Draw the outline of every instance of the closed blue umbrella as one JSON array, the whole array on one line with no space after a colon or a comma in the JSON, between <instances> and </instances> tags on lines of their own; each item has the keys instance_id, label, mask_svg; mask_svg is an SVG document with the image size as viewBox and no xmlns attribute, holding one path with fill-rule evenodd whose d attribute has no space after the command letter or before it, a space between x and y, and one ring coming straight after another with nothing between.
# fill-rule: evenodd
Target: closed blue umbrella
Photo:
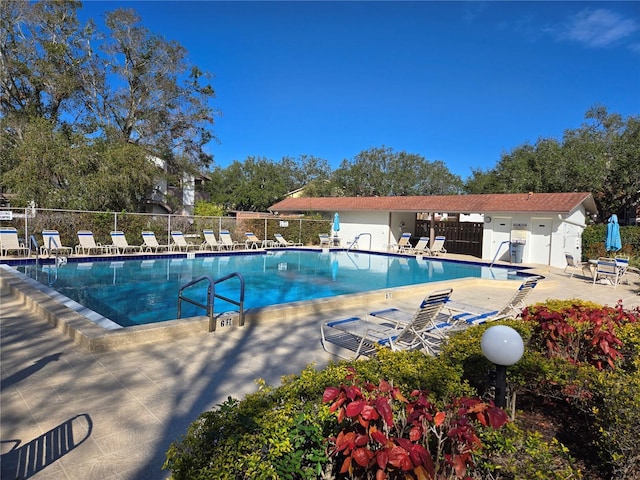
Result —
<instances>
[{"instance_id":1,"label":"closed blue umbrella","mask_svg":"<svg viewBox=\"0 0 640 480\"><path fill-rule=\"evenodd\" d=\"M607 233L605 243L605 247L607 251L619 251L622 247L618 219L616 214L612 214L608 221L607 228Z\"/></svg>"},{"instance_id":2,"label":"closed blue umbrella","mask_svg":"<svg viewBox=\"0 0 640 480\"><path fill-rule=\"evenodd\" d=\"M337 236L337 233L340 229L340 223L339 214L337 213L334 214L333 229L334 231Z\"/></svg>"}]
</instances>

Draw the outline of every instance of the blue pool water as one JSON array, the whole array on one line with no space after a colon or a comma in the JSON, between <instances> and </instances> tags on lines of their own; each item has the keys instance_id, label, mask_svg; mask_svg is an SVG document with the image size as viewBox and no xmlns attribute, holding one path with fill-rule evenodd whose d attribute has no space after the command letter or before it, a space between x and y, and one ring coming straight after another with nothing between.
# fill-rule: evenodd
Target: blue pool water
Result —
<instances>
[{"instance_id":1,"label":"blue pool water","mask_svg":"<svg viewBox=\"0 0 640 480\"><path fill-rule=\"evenodd\" d=\"M245 309L425 283L470 277L501 279L518 279L511 269L493 268L471 263L370 253L338 251L329 253L316 251L286 250L275 252L262 252L254 254L202 256L194 258L161 258L141 260L137 259L112 261L72 262L61 265L20 266L20 271L122 326L129 326L159 322L176 318L178 291L182 285L201 276L209 276L214 279L236 272L243 276L245 283ZM233 278L216 286L215 292L228 298L238 299L240 282ZM188 296L206 304L207 283L203 283L188 290ZM183 301L182 317L205 315L204 310ZM238 309L233 305L216 298L214 309L216 313Z\"/></svg>"}]
</instances>

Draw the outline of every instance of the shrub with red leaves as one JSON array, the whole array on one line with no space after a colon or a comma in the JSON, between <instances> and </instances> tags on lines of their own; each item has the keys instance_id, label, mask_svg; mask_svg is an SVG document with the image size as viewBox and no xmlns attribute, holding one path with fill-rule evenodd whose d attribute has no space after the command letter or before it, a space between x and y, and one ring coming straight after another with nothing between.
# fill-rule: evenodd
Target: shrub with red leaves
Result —
<instances>
[{"instance_id":1,"label":"shrub with red leaves","mask_svg":"<svg viewBox=\"0 0 640 480\"><path fill-rule=\"evenodd\" d=\"M338 478L350 477L384 479L423 480L445 478L465 478L466 471L473 466L473 454L482 446L477 431L478 426L501 428L508 420L504 411L492 403L488 404L478 399L460 398L441 411L428 399L427 392L414 390L408 399L396 388L383 380L377 386L370 383L346 385L326 388L322 401L330 404L330 411L335 412L341 429L338 435L329 439L329 455L335 457L338 468Z\"/></svg>"},{"instance_id":2,"label":"shrub with red leaves","mask_svg":"<svg viewBox=\"0 0 640 480\"><path fill-rule=\"evenodd\" d=\"M622 343L616 334L617 329L623 324L639 322L640 317L637 312L625 310L620 300L615 307L598 307L576 304L555 311L544 305L536 305L525 308L522 314L523 321L530 322L534 324L531 342L535 344L551 358L557 357L565 359L573 363L589 363L600 370L617 368L615 363L623 359L621 352Z\"/></svg>"}]
</instances>

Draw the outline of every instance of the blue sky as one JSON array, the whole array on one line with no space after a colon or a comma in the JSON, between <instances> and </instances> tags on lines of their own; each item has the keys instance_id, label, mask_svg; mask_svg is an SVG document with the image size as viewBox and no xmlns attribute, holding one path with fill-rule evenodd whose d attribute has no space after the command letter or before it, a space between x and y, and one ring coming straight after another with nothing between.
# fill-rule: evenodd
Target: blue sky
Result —
<instances>
[{"instance_id":1,"label":"blue sky","mask_svg":"<svg viewBox=\"0 0 640 480\"><path fill-rule=\"evenodd\" d=\"M103 28L102 13L121 7L136 9L148 29L186 47L191 62L214 74L215 106L221 113L212 129L220 143L210 143L215 165L225 167L234 160L243 161L249 156L264 157L277 161L286 156L311 155L328 160L333 170L365 149L382 146L421 155L429 161L442 160L452 172L466 179L473 169L493 169L503 153L542 137L561 139L564 131L582 126L586 110L598 103L625 117L640 114L640 2L335 2L99 1L85 2L80 18L92 17Z\"/></svg>"}]
</instances>

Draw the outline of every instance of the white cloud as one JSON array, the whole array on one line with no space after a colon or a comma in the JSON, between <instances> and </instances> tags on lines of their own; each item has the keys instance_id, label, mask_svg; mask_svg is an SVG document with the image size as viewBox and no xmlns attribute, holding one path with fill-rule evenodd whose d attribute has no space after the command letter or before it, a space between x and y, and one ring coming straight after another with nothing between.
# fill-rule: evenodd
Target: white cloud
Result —
<instances>
[{"instance_id":1,"label":"white cloud","mask_svg":"<svg viewBox=\"0 0 640 480\"><path fill-rule=\"evenodd\" d=\"M599 9L595 10L585 9L573 16L565 26L564 31L560 33L560 38L577 42L589 47L597 48L611 46L626 39L638 29L639 25L634 19L626 18L619 14L610 10L604 9Z\"/></svg>"}]
</instances>

